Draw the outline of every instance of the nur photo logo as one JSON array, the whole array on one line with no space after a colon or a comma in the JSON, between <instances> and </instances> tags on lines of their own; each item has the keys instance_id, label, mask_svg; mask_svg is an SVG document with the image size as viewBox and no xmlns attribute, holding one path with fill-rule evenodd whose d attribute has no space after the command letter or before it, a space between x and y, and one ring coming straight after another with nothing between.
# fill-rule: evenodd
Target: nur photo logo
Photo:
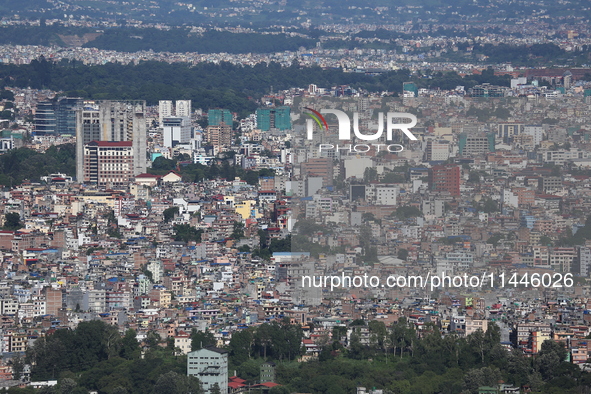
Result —
<instances>
[{"instance_id":1,"label":"nur photo logo","mask_svg":"<svg viewBox=\"0 0 591 394\"><path fill-rule=\"evenodd\" d=\"M329 131L328 123L323 115L328 114L336 116L338 124L338 140L352 140L351 129L352 127L354 135L357 139L368 141L375 141L381 139L385 128L387 141L392 140L394 131L399 130L403 132L410 140L418 140L409 129L417 125L417 119L415 115L409 113L389 112L385 114L382 112L378 112L378 130L373 134L364 134L359 131L359 113L354 111L352 123L350 118L344 111L333 109L322 109L318 111L308 107L303 108L309 112L304 113L310 118L306 120L306 136L307 140L313 140L314 130L314 123L316 123L321 131ZM368 144L346 145L342 147L334 144L319 144L319 151L336 150L349 150L349 152L364 153L369 151L374 147L378 153L382 147L393 153L402 151L404 147L398 144ZM410 120L410 122L400 122L405 119Z\"/></svg>"}]
</instances>

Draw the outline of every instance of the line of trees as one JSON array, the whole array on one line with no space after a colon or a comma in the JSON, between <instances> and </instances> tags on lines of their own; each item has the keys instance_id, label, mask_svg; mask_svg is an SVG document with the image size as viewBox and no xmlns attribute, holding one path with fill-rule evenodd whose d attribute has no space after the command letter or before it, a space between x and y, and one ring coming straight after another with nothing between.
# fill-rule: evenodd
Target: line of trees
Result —
<instances>
[{"instance_id":1,"label":"line of trees","mask_svg":"<svg viewBox=\"0 0 591 394\"><path fill-rule=\"evenodd\" d=\"M22 148L14 149L0 155L0 185L9 186L16 186L26 179L33 181L40 181L40 177L54 173L64 173L71 176L75 176L75 144L64 144L57 146L52 146L43 153L27 148Z\"/></svg>"},{"instance_id":2,"label":"line of trees","mask_svg":"<svg viewBox=\"0 0 591 394\"><path fill-rule=\"evenodd\" d=\"M303 329L285 318L234 332L227 348L229 352L229 370L235 370L250 383L258 382L260 365L268 360L276 363L276 382L283 386L272 389L274 394L297 392L343 394L353 392L357 386L382 388L387 393L477 393L480 386L494 386L501 380L519 387L526 387L533 393L581 393L591 385L591 374L566 361L567 351L561 344L550 340L543 343L540 351L535 357L527 357L517 350L508 351L500 345L500 329L492 322L486 332L479 330L465 337L452 333L443 333L435 324L428 323L418 332L402 318L389 327L379 321L355 320L347 326L335 326L330 336L315 329L312 323L309 328L320 337L316 340L321 352L317 360L306 362L296 362L306 349L302 347ZM134 331L129 329L122 338L117 329L101 321L80 322L76 330L60 329L36 341L26 354L26 361L32 364L32 380L58 379L58 388L48 389L43 393L85 393L89 390L97 390L102 393L169 393L174 394L201 393L198 380L186 376L186 356L179 355L172 339L164 340L155 332L149 331L143 343L143 353ZM191 337L193 350L216 343L211 333L192 330ZM28 393L28 390L12 389L11 393Z\"/></svg>"},{"instance_id":3,"label":"line of trees","mask_svg":"<svg viewBox=\"0 0 591 394\"><path fill-rule=\"evenodd\" d=\"M166 31L154 28L136 29L127 28L127 29L108 29L96 39L85 44L84 46L126 52L131 52L151 50L158 52L169 52L228 53L269 53L285 51L294 51L301 47L309 48L314 46L316 41L301 37L289 37L284 34L234 33L223 31L209 30L201 34L192 34L185 28L177 28Z\"/></svg>"},{"instance_id":4,"label":"line of trees","mask_svg":"<svg viewBox=\"0 0 591 394\"><path fill-rule=\"evenodd\" d=\"M0 65L0 88L4 86L42 88L63 91L66 95L94 99L144 99L151 105L166 97L174 97L192 100L194 108L227 108L245 117L257 108L255 100L268 93L271 86L276 90L288 89L295 86L306 86L312 83L328 87L344 85L373 92L401 92L403 82L413 80L420 87L452 89L459 85L469 88L479 83L486 82L510 86L510 76L494 76L492 70L487 70L480 75L469 75L464 78L453 72L433 73L428 79L404 69L390 71L376 76L359 73L345 72L341 69L323 69L317 66L301 68L296 61L289 67L281 67L279 63L259 64L251 67L227 63L171 64L153 61L132 65L109 63L103 65L89 66L77 61L65 61L55 64L41 58L26 65Z\"/></svg>"},{"instance_id":5,"label":"line of trees","mask_svg":"<svg viewBox=\"0 0 591 394\"><path fill-rule=\"evenodd\" d=\"M301 363L298 369L284 364L277 367L278 382L288 384L277 392L310 392L343 393L353 392L356 386L385 388L388 393L477 393L480 386L494 386L501 380L519 387L527 386L532 392L576 393L591 384L591 375L566 360L567 350L560 344L553 341L544 341L541 351L534 357L525 357L519 350L507 351L500 344L500 329L492 322L486 332L479 330L465 338L452 333L443 334L437 326L428 323L423 331L417 332L402 318L389 328L379 321L365 322L361 320L351 323L348 349L343 348L340 339L344 337L345 330L336 326L331 339L324 340L318 362ZM362 341L361 329L367 329L369 333L369 344Z\"/></svg>"},{"instance_id":6,"label":"line of trees","mask_svg":"<svg viewBox=\"0 0 591 394\"><path fill-rule=\"evenodd\" d=\"M26 362L32 364L31 377L35 381L43 380L58 379L58 385L40 391L45 394L86 394L90 390L97 390L102 393L129 394L133 393L142 394L199 394L203 392L197 379L186 375L187 361L186 356L179 356L174 346L174 341L163 341L157 333L152 331L148 333L144 343L143 355L134 330L128 329L123 338L116 327L107 324L100 320L81 322L75 330L60 329L44 337L37 339L26 355ZM23 390L11 388L10 393L27 393L38 391Z\"/></svg>"},{"instance_id":7,"label":"line of trees","mask_svg":"<svg viewBox=\"0 0 591 394\"><path fill-rule=\"evenodd\" d=\"M274 176L274 170L270 169L250 170L245 170L239 166L232 165L230 159L223 159L217 160L209 166L196 163L192 163L182 162L186 159L191 159L186 155L173 159L167 159L161 156L155 159L151 168L147 170L152 174L159 175L164 175L171 171L175 171L178 169L184 182L199 182L206 179L213 179L220 178L229 180L233 180L238 177L251 185L257 185L260 177Z\"/></svg>"}]
</instances>

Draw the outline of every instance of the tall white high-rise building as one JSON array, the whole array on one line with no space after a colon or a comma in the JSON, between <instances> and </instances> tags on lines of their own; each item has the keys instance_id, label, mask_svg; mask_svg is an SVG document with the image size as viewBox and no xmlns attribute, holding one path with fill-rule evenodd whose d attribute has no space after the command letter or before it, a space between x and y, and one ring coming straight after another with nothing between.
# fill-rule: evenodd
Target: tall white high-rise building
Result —
<instances>
[{"instance_id":1,"label":"tall white high-rise building","mask_svg":"<svg viewBox=\"0 0 591 394\"><path fill-rule=\"evenodd\" d=\"M187 375L197 377L201 383L203 389L206 394L211 393L214 386L217 384L219 393L228 393L228 351L226 350L213 347L207 347L190 352L187 357Z\"/></svg>"},{"instance_id":2,"label":"tall white high-rise building","mask_svg":"<svg viewBox=\"0 0 591 394\"><path fill-rule=\"evenodd\" d=\"M186 117L190 118L191 116L191 100L176 100L175 111L175 115L178 117Z\"/></svg>"},{"instance_id":3,"label":"tall white high-rise building","mask_svg":"<svg viewBox=\"0 0 591 394\"><path fill-rule=\"evenodd\" d=\"M165 117L162 122L163 130L163 143L165 147L172 148L178 144L190 143L191 131L190 119L187 117L174 116L176 117Z\"/></svg>"},{"instance_id":4,"label":"tall white high-rise building","mask_svg":"<svg viewBox=\"0 0 591 394\"><path fill-rule=\"evenodd\" d=\"M533 141L535 146L539 146L541 142L543 139L543 127L540 125L526 125L524 128L524 134L530 135L533 137Z\"/></svg>"},{"instance_id":5,"label":"tall white high-rise building","mask_svg":"<svg viewBox=\"0 0 591 394\"><path fill-rule=\"evenodd\" d=\"M163 120L165 117L169 117L174 115L173 108L173 102L170 100L160 100L159 103L159 124L162 124Z\"/></svg>"}]
</instances>

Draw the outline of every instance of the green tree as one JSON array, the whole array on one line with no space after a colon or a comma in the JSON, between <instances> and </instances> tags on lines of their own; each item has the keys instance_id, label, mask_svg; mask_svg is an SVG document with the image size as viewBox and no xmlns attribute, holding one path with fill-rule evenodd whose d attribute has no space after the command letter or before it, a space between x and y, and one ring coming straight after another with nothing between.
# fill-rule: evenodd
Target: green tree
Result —
<instances>
[{"instance_id":1,"label":"green tree","mask_svg":"<svg viewBox=\"0 0 591 394\"><path fill-rule=\"evenodd\" d=\"M498 382L502 377L499 370L488 367L484 367L477 369L471 369L465 374L464 379L464 388L466 393L477 394L478 392L478 388L482 386L491 386L495 387L498 383Z\"/></svg>"},{"instance_id":2,"label":"green tree","mask_svg":"<svg viewBox=\"0 0 591 394\"><path fill-rule=\"evenodd\" d=\"M217 382L215 383L214 383L209 391L210 394L221 394L221 391L219 386Z\"/></svg>"},{"instance_id":3,"label":"green tree","mask_svg":"<svg viewBox=\"0 0 591 394\"><path fill-rule=\"evenodd\" d=\"M404 174L395 172L387 172L382 179L383 184L384 183L402 183L406 182L406 178Z\"/></svg>"},{"instance_id":4,"label":"green tree","mask_svg":"<svg viewBox=\"0 0 591 394\"><path fill-rule=\"evenodd\" d=\"M229 344L229 356L231 361L233 365L240 365L245 362L251 357L254 338L254 329L250 328L238 331L233 334Z\"/></svg>"},{"instance_id":5,"label":"green tree","mask_svg":"<svg viewBox=\"0 0 591 394\"><path fill-rule=\"evenodd\" d=\"M480 175L478 171L471 171L469 174L468 182L471 183L480 183Z\"/></svg>"},{"instance_id":6,"label":"green tree","mask_svg":"<svg viewBox=\"0 0 591 394\"><path fill-rule=\"evenodd\" d=\"M497 247L498 243L506 237L502 234L500 233L496 233L489 237L486 242L493 245L495 247Z\"/></svg>"},{"instance_id":7,"label":"green tree","mask_svg":"<svg viewBox=\"0 0 591 394\"><path fill-rule=\"evenodd\" d=\"M545 235L544 235L540 237L539 244L541 245L548 246L552 246L553 244L553 242L551 238Z\"/></svg>"},{"instance_id":8,"label":"green tree","mask_svg":"<svg viewBox=\"0 0 591 394\"><path fill-rule=\"evenodd\" d=\"M383 351L385 350L387 335L387 329L384 323L376 320L371 320L368 324L370 335L370 346L379 351Z\"/></svg>"},{"instance_id":9,"label":"green tree","mask_svg":"<svg viewBox=\"0 0 591 394\"><path fill-rule=\"evenodd\" d=\"M155 331L152 330L147 333L145 341L144 341L146 345L149 349L156 349L160 346L159 345L162 340L161 336Z\"/></svg>"},{"instance_id":10,"label":"green tree","mask_svg":"<svg viewBox=\"0 0 591 394\"><path fill-rule=\"evenodd\" d=\"M76 381L74 379L70 378L64 378L59 381L57 387L57 393L60 394L73 394L75 391L78 385Z\"/></svg>"},{"instance_id":11,"label":"green tree","mask_svg":"<svg viewBox=\"0 0 591 394\"><path fill-rule=\"evenodd\" d=\"M57 330L52 335L36 340L34 344L27 352L27 362L33 364L32 373L32 379L45 379L56 378L62 371L69 370L73 372L78 372L92 367L99 363L119 354L121 338L116 327L107 324L100 320L80 323L75 331L64 329Z\"/></svg>"},{"instance_id":12,"label":"green tree","mask_svg":"<svg viewBox=\"0 0 591 394\"><path fill-rule=\"evenodd\" d=\"M176 224L173 226L174 236L174 241L181 241L188 242L193 241L198 243L201 242L201 235L204 231L201 229L197 229L189 224Z\"/></svg>"},{"instance_id":13,"label":"green tree","mask_svg":"<svg viewBox=\"0 0 591 394\"><path fill-rule=\"evenodd\" d=\"M400 248L402 249L399 249L397 254L397 258L403 260L407 260L409 253L407 249Z\"/></svg>"},{"instance_id":14,"label":"green tree","mask_svg":"<svg viewBox=\"0 0 591 394\"><path fill-rule=\"evenodd\" d=\"M242 222L234 221L233 227L233 231L230 237L233 239L238 240L242 238L244 238L244 225Z\"/></svg>"},{"instance_id":15,"label":"green tree","mask_svg":"<svg viewBox=\"0 0 591 394\"><path fill-rule=\"evenodd\" d=\"M10 212L6 214L5 213L5 217L3 229L11 231L15 231L23 227L23 226L20 220L20 216L19 213L14 212Z\"/></svg>"},{"instance_id":16,"label":"green tree","mask_svg":"<svg viewBox=\"0 0 591 394\"><path fill-rule=\"evenodd\" d=\"M21 380L25 365L25 359L20 354L16 354L10 359L9 363L12 367L12 371L13 379L17 380Z\"/></svg>"},{"instance_id":17,"label":"green tree","mask_svg":"<svg viewBox=\"0 0 591 394\"><path fill-rule=\"evenodd\" d=\"M170 371L160 375L152 391L153 394L201 394L203 391L199 382L195 377L184 374L181 374L174 371Z\"/></svg>"},{"instance_id":18,"label":"green tree","mask_svg":"<svg viewBox=\"0 0 591 394\"><path fill-rule=\"evenodd\" d=\"M422 211L416 207L412 206L399 206L394 213L394 214L398 219L403 220L414 217L422 217L423 215Z\"/></svg>"},{"instance_id":19,"label":"green tree","mask_svg":"<svg viewBox=\"0 0 591 394\"><path fill-rule=\"evenodd\" d=\"M364 171L364 181L367 182L376 181L378 178L377 169L372 167L367 167Z\"/></svg>"},{"instance_id":20,"label":"green tree","mask_svg":"<svg viewBox=\"0 0 591 394\"><path fill-rule=\"evenodd\" d=\"M485 213L491 213L498 212L499 210L499 206L497 202L491 198L486 197L488 198L483 198L480 202L475 205L475 208L479 211L481 211Z\"/></svg>"},{"instance_id":21,"label":"green tree","mask_svg":"<svg viewBox=\"0 0 591 394\"><path fill-rule=\"evenodd\" d=\"M175 216L179 214L179 208L178 206L174 206L168 208L163 211L164 222L167 223L173 219L174 219Z\"/></svg>"},{"instance_id":22,"label":"green tree","mask_svg":"<svg viewBox=\"0 0 591 394\"><path fill-rule=\"evenodd\" d=\"M259 181L259 173L255 171L247 171L242 179L250 185L257 185Z\"/></svg>"},{"instance_id":23,"label":"green tree","mask_svg":"<svg viewBox=\"0 0 591 394\"><path fill-rule=\"evenodd\" d=\"M544 380L549 380L555 377L560 370L560 364L566 360L567 350L560 344L552 340L547 340L542 343L540 351L535 360L535 366Z\"/></svg>"},{"instance_id":24,"label":"green tree","mask_svg":"<svg viewBox=\"0 0 591 394\"><path fill-rule=\"evenodd\" d=\"M137 339L136 331L132 329L128 329L125 333L124 337L122 338L121 345L120 356L126 359L130 360L135 359L139 357L140 351L139 343Z\"/></svg>"},{"instance_id":25,"label":"green tree","mask_svg":"<svg viewBox=\"0 0 591 394\"><path fill-rule=\"evenodd\" d=\"M198 331L197 329L193 328L191 332L191 349L192 351L201 349L202 348L215 345L216 341L212 333L208 331Z\"/></svg>"}]
</instances>

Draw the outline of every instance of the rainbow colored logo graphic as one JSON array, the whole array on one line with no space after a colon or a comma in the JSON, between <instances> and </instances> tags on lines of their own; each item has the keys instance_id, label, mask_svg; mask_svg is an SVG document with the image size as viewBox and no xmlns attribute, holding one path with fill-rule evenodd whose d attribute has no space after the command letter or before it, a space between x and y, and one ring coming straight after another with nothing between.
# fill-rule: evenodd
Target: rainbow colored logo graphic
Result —
<instances>
[{"instance_id":1,"label":"rainbow colored logo graphic","mask_svg":"<svg viewBox=\"0 0 591 394\"><path fill-rule=\"evenodd\" d=\"M306 115L310 116L317 123L320 128L320 129L324 129L328 130L328 125L325 119L321 113L308 107L304 107L304 109L311 111L313 113L306 113Z\"/></svg>"}]
</instances>

